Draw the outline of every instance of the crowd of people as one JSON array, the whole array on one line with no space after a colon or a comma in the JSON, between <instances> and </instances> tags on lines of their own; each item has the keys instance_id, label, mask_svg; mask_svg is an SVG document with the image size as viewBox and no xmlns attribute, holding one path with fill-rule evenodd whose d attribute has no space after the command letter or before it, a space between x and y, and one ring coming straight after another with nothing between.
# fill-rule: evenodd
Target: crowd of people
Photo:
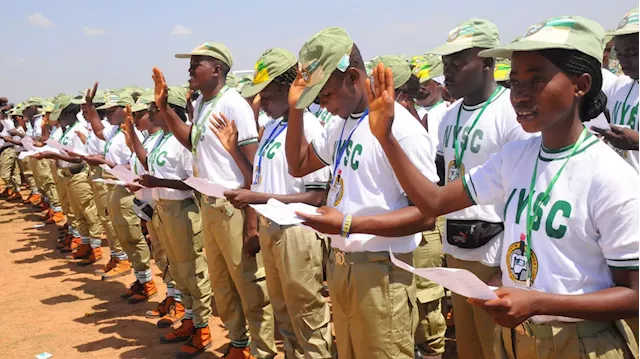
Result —
<instances>
[{"instance_id":1,"label":"crowd of people","mask_svg":"<svg viewBox=\"0 0 640 359\"><path fill-rule=\"evenodd\" d=\"M110 255L102 270L102 281L131 275L132 284L120 295L131 304L148 302L164 285L168 296L146 314L157 319L161 344L180 343L177 358L195 358L213 343L209 326L213 300L231 341L224 358L273 358L277 354L274 332L282 334L285 358L432 358L444 354L447 311L442 311L445 287L392 265L390 255L416 267L464 268L495 289L497 299L485 300L450 294L458 358L638 358L638 279L640 207L638 188L638 8L627 13L615 30L607 31L598 23L580 16L556 17L528 27L522 36L503 46L495 23L474 17L451 30L440 46L412 59L385 54L365 62L357 45L342 28L329 27L312 36L296 55L279 47L266 50L256 62L254 77L239 79L232 75L233 58L225 44L208 42L175 57L189 59L189 84L168 87L160 68L152 69L153 88L100 89L97 82L83 94L60 94L50 99L33 97L19 104L2 103L0 174L4 183L3 200L38 207L45 223L57 225L59 250L78 265L90 266ZM317 214L297 213L306 226L279 225L250 206L273 200L318 206ZM220 198L199 193L184 182L193 176L229 188ZM122 165L138 176L135 183L118 182L111 169ZM161 281L152 276L152 260L162 273ZM30 194L24 200L20 193L23 180ZM105 238L111 252L103 253L102 243Z\"/></svg>"}]
</instances>

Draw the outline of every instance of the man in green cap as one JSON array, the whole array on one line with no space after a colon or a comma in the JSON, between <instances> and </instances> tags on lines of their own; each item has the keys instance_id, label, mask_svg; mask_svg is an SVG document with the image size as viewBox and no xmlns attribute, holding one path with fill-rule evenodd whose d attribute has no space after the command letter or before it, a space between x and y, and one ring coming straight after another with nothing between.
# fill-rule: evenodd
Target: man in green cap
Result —
<instances>
[{"instance_id":1,"label":"man in green cap","mask_svg":"<svg viewBox=\"0 0 640 359\"><path fill-rule=\"evenodd\" d=\"M245 358L250 355L259 358L269 358L276 355L273 314L267 291L262 257L260 253L257 217L252 208L240 210L234 208L227 199L202 195L203 234L211 283L218 312L229 333L231 343L226 358ZM226 80L233 63L231 54L226 46L220 43L203 43L187 54L176 54L176 58L190 59L189 71L191 88L200 91L201 95L196 102L192 126L185 124L170 107L158 100L159 95L168 92L164 78L159 69L153 68L156 87L156 103L174 135L182 145L193 152L193 175L232 189L249 188L252 178L244 175L231 154L223 147L220 141L209 128L213 116L223 116L234 121L238 130L237 139L241 154L248 163L252 162L258 147L258 134L253 110L247 101L234 89L226 86ZM193 346L204 347L211 339L203 328L195 328Z\"/></svg>"},{"instance_id":2,"label":"man in green cap","mask_svg":"<svg viewBox=\"0 0 640 359\"><path fill-rule=\"evenodd\" d=\"M422 239L421 232L434 226L434 221L424 217L417 208L409 204L368 124L369 111L378 111L370 106L367 94L371 87L360 51L343 28L330 27L316 34L302 46L299 56L299 75L289 91L289 119L285 146L289 172L295 177L303 177L329 165L333 176L327 200L328 207L320 207L318 215L300 215L308 226L331 236L331 249L327 265L327 276L332 303L337 350L339 358L414 358L414 336L418 318L416 303L416 289L412 274L391 264L389 251L401 260L412 264L414 251ZM426 131L402 105L394 103L396 122L393 129L417 166L434 182L438 181L434 161L435 156ZM324 132L309 142L304 135L303 112L317 97L321 105L337 117L324 127Z\"/></svg>"},{"instance_id":3,"label":"man in green cap","mask_svg":"<svg viewBox=\"0 0 640 359\"><path fill-rule=\"evenodd\" d=\"M607 108L610 114L610 131L592 128L603 135L605 140L609 142L612 146L636 171L640 171L638 145L639 141L638 108L639 99L638 70L638 41L639 35L638 14L638 7L628 12L620 22L617 29L607 33L613 38L618 59L625 75L618 77L615 83L605 93L608 99Z\"/></svg>"},{"instance_id":4,"label":"man in green cap","mask_svg":"<svg viewBox=\"0 0 640 359\"><path fill-rule=\"evenodd\" d=\"M10 134L10 130L15 129L13 117L21 114L21 110L10 109L2 112L2 128L0 135L3 141L0 156L0 174L5 184L5 188L1 195L8 200L16 201L21 198L19 191L21 183L20 170L17 161L17 153L14 148L15 140Z\"/></svg>"},{"instance_id":5,"label":"man in green cap","mask_svg":"<svg viewBox=\"0 0 640 359\"><path fill-rule=\"evenodd\" d=\"M530 137L516 120L516 115L510 100L510 91L496 84L494 76L495 59L478 57L480 51L500 46L500 39L497 26L486 19L473 18L462 23L450 32L446 43L431 52L442 56L446 88L453 97L462 99L451 104L441 120L438 131L439 140L437 150L436 164L443 184L450 183L463 176L470 169L483 164L495 153L501 151L505 143ZM445 222L443 247L448 267L469 270L485 282L489 282L493 277L499 274L500 252L503 234L503 222L496 206L478 205L445 215ZM493 359L493 333L495 324L486 312L467 303L466 298L453 293L452 297L454 322L456 330L457 350L459 359L476 358ZM475 233L474 228L484 228L480 233Z\"/></svg>"},{"instance_id":6,"label":"man in green cap","mask_svg":"<svg viewBox=\"0 0 640 359\"><path fill-rule=\"evenodd\" d=\"M318 358L331 358L332 341L330 323L330 307L322 295L323 283L323 243L313 231L294 226L281 226L260 215L260 245L265 267L267 286L279 329L284 339L285 357L302 358L306 354ZM248 98L260 96L260 107L271 120L267 123L252 168L241 156L239 163L247 177L252 178L251 189L241 189L225 192L225 196L239 210L251 204L264 204L272 198L285 203L301 202L316 206L321 205L325 196L329 177L329 168L324 168L299 179L291 176L288 171L285 153L285 142L289 114L288 91L296 77L297 61L295 55L285 49L273 48L264 52L256 62L252 83L244 87L242 96ZM309 111L304 111L304 134L308 141L322 133L322 126L317 118ZM240 157L237 143L223 141L223 145L231 153ZM226 124L215 134L232 129Z\"/></svg>"},{"instance_id":7,"label":"man in green cap","mask_svg":"<svg viewBox=\"0 0 640 359\"><path fill-rule=\"evenodd\" d=\"M13 136L14 148L18 155L18 164L21 173L27 184L30 193L27 200L23 200L23 204L39 204L41 200L40 192L36 183L30 164L30 159L27 157L21 157L20 154L26 150L22 143L22 139L26 136L32 136L33 130L31 120L33 116L37 111L37 107L40 103L41 99L33 97L19 105L20 109L20 115L14 117L15 123L15 128L9 130L9 134Z\"/></svg>"}]
</instances>

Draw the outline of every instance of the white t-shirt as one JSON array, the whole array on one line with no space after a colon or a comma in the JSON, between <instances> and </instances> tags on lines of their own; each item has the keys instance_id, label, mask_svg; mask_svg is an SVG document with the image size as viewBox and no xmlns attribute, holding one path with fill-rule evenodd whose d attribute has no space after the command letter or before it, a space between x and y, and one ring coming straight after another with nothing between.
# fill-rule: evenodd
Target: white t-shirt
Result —
<instances>
[{"instance_id":1,"label":"white t-shirt","mask_svg":"<svg viewBox=\"0 0 640 359\"><path fill-rule=\"evenodd\" d=\"M34 137L41 137L42 135L42 125L44 120L43 116L40 115L35 117L33 125L31 130L31 134L28 134L29 136Z\"/></svg>"},{"instance_id":2,"label":"white t-shirt","mask_svg":"<svg viewBox=\"0 0 640 359\"><path fill-rule=\"evenodd\" d=\"M148 163L151 174L156 177L171 180L184 180L193 175L193 159L191 151L181 145L172 133L165 134L154 150L148 154ZM162 199L171 200L184 200L193 196L193 191L189 190L180 190L168 188L154 188L152 192L154 200Z\"/></svg>"},{"instance_id":3,"label":"white t-shirt","mask_svg":"<svg viewBox=\"0 0 640 359\"><path fill-rule=\"evenodd\" d=\"M15 125L11 119L4 119L0 121L3 125L3 129L0 133L0 137L10 137L9 130L14 129L15 129ZM13 144L8 142L3 142L2 144L2 148L6 147L10 147L14 145Z\"/></svg>"},{"instance_id":4,"label":"white t-shirt","mask_svg":"<svg viewBox=\"0 0 640 359\"><path fill-rule=\"evenodd\" d=\"M80 132L87 136L87 131L85 126L78 121L68 127L63 133L58 142L64 145L72 147L74 151L81 152L86 151L86 146L76 132ZM58 160L58 167L63 168L77 166L80 164L64 161Z\"/></svg>"},{"instance_id":5,"label":"white t-shirt","mask_svg":"<svg viewBox=\"0 0 640 359\"><path fill-rule=\"evenodd\" d=\"M448 107L451 104L448 102L442 101L429 108L423 108L428 111L425 113L428 115L427 124L427 130L431 138L434 145L434 152L438 153L437 152L437 148L439 143L439 135L438 133L441 121L447 111ZM421 118L425 116L423 114Z\"/></svg>"},{"instance_id":6,"label":"white t-shirt","mask_svg":"<svg viewBox=\"0 0 640 359\"><path fill-rule=\"evenodd\" d=\"M333 120L335 119L339 119L339 117L332 114L326 109L324 108L319 108L319 106L317 107L320 109L315 112L314 111L315 116L319 119L321 124L325 126Z\"/></svg>"},{"instance_id":7,"label":"white t-shirt","mask_svg":"<svg viewBox=\"0 0 640 359\"><path fill-rule=\"evenodd\" d=\"M260 111L258 118L258 125L259 127L263 127L273 119L263 111Z\"/></svg>"},{"instance_id":8,"label":"white t-shirt","mask_svg":"<svg viewBox=\"0 0 640 359\"><path fill-rule=\"evenodd\" d=\"M226 151L217 137L209 128L210 124L209 120L213 114L224 113L229 120L234 120L238 131L238 145L242 146L258 142L258 135L253 110L245 99L234 89L229 88L221 96L212 108L215 98L206 103L202 103L202 95L198 98L194 111L195 120L191 130L192 145L197 125L202 125L202 134L193 159L195 176L203 178L231 189L236 189L244 186L244 178L239 168L231 155Z\"/></svg>"},{"instance_id":9,"label":"white t-shirt","mask_svg":"<svg viewBox=\"0 0 640 359\"><path fill-rule=\"evenodd\" d=\"M609 93L606 93L608 97L607 106L610 113L612 124L629 128L637 132L639 131L638 118L639 88L638 80L634 80L627 76L620 76L612 87ZM637 173L639 170L639 155L638 151L625 151L614 148L614 150L624 158L626 162L630 164Z\"/></svg>"},{"instance_id":10,"label":"white t-shirt","mask_svg":"<svg viewBox=\"0 0 640 359\"><path fill-rule=\"evenodd\" d=\"M330 189L326 205L334 207L343 213L357 216L380 215L407 207L409 202L381 146L370 130L368 116L364 118L356 128L360 115L352 115L347 121L335 116L324 128L323 133L313 139L312 145L318 157L332 169L338 190ZM392 133L408 156L421 173L433 182L438 182L431 142L426 130L420 124L402 105L395 103L395 119L392 126ZM395 253L407 253L415 250L423 237L419 234L395 238L376 236L371 239L362 241L353 236L346 239L333 239L331 245L345 252L386 251L390 249ZM339 142L343 143L344 150L336 170L334 164L339 153L337 150ZM351 139L347 141L352 132Z\"/></svg>"},{"instance_id":11,"label":"white t-shirt","mask_svg":"<svg viewBox=\"0 0 640 359\"><path fill-rule=\"evenodd\" d=\"M565 166L546 201L539 201L549 184L572 151L573 146L553 151L541 148L541 137L508 143L501 152L494 154L486 164L474 168L464 177L463 182L470 197L475 203L490 204L506 203L504 241L501 255L502 285L512 287L526 285L527 256L523 249L526 244L527 203L531 180L536 160L538 164L532 212L538 214L534 220L531 238L532 288L551 293L576 295L590 293L612 287L613 283L609 268L637 269L639 254L639 214L638 175L605 144L590 133ZM538 321L561 320L567 321L567 318L533 318Z\"/></svg>"},{"instance_id":12,"label":"white t-shirt","mask_svg":"<svg viewBox=\"0 0 640 359\"><path fill-rule=\"evenodd\" d=\"M59 142L64 132L60 126L56 126L51 129L50 137L49 138L51 139Z\"/></svg>"},{"instance_id":13,"label":"white t-shirt","mask_svg":"<svg viewBox=\"0 0 640 359\"><path fill-rule=\"evenodd\" d=\"M105 128L103 130L103 135L105 139L105 145L104 149L105 159L117 165L122 164L128 164L132 152L131 151L126 144L126 139L125 134L121 131L120 127L109 124L105 124ZM135 132L141 142L144 140L142 135L136 128Z\"/></svg>"},{"instance_id":14,"label":"white t-shirt","mask_svg":"<svg viewBox=\"0 0 640 359\"><path fill-rule=\"evenodd\" d=\"M94 131L90 129L87 141L87 152L91 155L100 154L100 155L104 154L104 150L106 142L95 135ZM105 118L102 122L103 126L105 126L105 130L110 125ZM91 126L86 126L89 127Z\"/></svg>"},{"instance_id":15,"label":"white t-shirt","mask_svg":"<svg viewBox=\"0 0 640 359\"><path fill-rule=\"evenodd\" d=\"M295 178L289 174L288 166L285 153L285 142L288 124L281 118L276 120L272 120L267 124L253 162L254 177L260 164L260 184L252 184L251 190L255 192L283 195L301 193L308 189L327 189L330 172L329 168L325 167L300 178ZM307 141L311 141L323 131L322 125L312 113L305 111L303 115L304 127L304 134Z\"/></svg>"},{"instance_id":16,"label":"white t-shirt","mask_svg":"<svg viewBox=\"0 0 640 359\"><path fill-rule=\"evenodd\" d=\"M439 141L437 153L444 157L445 173L445 183L449 183L465 173L471 168L484 164L490 157L494 153L500 152L505 144L512 141L528 138L532 135L526 133L517 121L515 112L510 101L510 90L500 87L498 92L479 119L471 132L470 127L480 113L486 102L473 106L463 106L463 99L454 102L447 110L441 121L439 129ZM468 261L478 261L488 266L497 266L499 262L499 255L502 238L502 232L481 247L472 249L461 248L448 243L446 225L443 237L443 251L448 254L458 259ZM478 220L493 223L502 223L502 204L495 205L478 205L444 215L447 220ZM454 130L458 113L460 114L458 137L459 154L466 141L466 149L463 156L461 169L458 171L455 165Z\"/></svg>"},{"instance_id":17,"label":"white t-shirt","mask_svg":"<svg viewBox=\"0 0 640 359\"><path fill-rule=\"evenodd\" d=\"M143 147L146 151L148 156L153 147L159 142L163 135L163 131L159 131L150 135L142 142ZM148 173L147 172L135 153L135 152L130 155L129 163L131 171L137 175L141 176ZM146 188L142 188L136 192L136 197L140 200L148 203L152 205L153 204L152 189Z\"/></svg>"}]
</instances>

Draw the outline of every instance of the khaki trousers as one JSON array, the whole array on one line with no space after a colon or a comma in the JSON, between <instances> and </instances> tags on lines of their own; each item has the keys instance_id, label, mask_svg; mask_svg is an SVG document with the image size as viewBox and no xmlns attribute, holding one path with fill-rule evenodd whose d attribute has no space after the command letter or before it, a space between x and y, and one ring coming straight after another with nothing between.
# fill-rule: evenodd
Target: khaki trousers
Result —
<instances>
[{"instance_id":1,"label":"khaki trousers","mask_svg":"<svg viewBox=\"0 0 640 359\"><path fill-rule=\"evenodd\" d=\"M333 311L337 350L340 359L390 358L399 359L414 359L414 337L418 319L418 311L416 305L416 290L413 274L397 267L390 261L388 252L366 252L346 253L333 249L330 254L327 266L327 276ZM413 253L395 255L398 259L407 263L413 263Z\"/></svg>"},{"instance_id":2,"label":"khaki trousers","mask_svg":"<svg viewBox=\"0 0 640 359\"><path fill-rule=\"evenodd\" d=\"M496 332L495 351L495 359L554 359L558 358L577 359L626 359L638 357L638 345L631 330L623 321L609 322L600 322L588 321L577 323L566 323L534 324L528 320L514 329L498 327Z\"/></svg>"},{"instance_id":3,"label":"khaki trousers","mask_svg":"<svg viewBox=\"0 0 640 359\"><path fill-rule=\"evenodd\" d=\"M17 153L14 148L10 147L6 147L0 154L0 175L8 188L16 191L20 190L21 181L20 174L20 169L17 163Z\"/></svg>"},{"instance_id":4,"label":"khaki trousers","mask_svg":"<svg viewBox=\"0 0 640 359\"><path fill-rule=\"evenodd\" d=\"M107 213L107 209L110 198L108 186L100 182L95 182L92 180L100 178L103 170L99 167L95 166L90 166L90 173L88 180L92 190L97 210L98 217L101 223L109 244L110 250L117 252L122 252L123 250L111 221Z\"/></svg>"},{"instance_id":5,"label":"khaki trousers","mask_svg":"<svg viewBox=\"0 0 640 359\"><path fill-rule=\"evenodd\" d=\"M211 283L216 306L221 319L229 331L229 337L232 342L246 342L250 334L251 342L251 354L258 358L272 358L277 354L274 336L274 321L273 312L267 291L262 256L259 252L255 257L249 257L243 250L244 211L236 209L226 200L202 196L202 213L204 241Z\"/></svg>"},{"instance_id":6,"label":"khaki trousers","mask_svg":"<svg viewBox=\"0 0 640 359\"><path fill-rule=\"evenodd\" d=\"M74 222L73 226L83 237L100 238L103 231L97 215L97 211L91 188L87 182L88 172L86 166L82 171L76 174L71 173L68 169L63 168L61 171L63 184L66 186L66 193L75 214Z\"/></svg>"},{"instance_id":7,"label":"khaki trousers","mask_svg":"<svg viewBox=\"0 0 640 359\"><path fill-rule=\"evenodd\" d=\"M125 187L109 185L111 194L110 200L108 204L107 210L120 244L126 253L135 271L138 272L145 271L150 269L150 251L141 229L141 220L133 210L133 200L136 195L128 191Z\"/></svg>"},{"instance_id":8,"label":"khaki trousers","mask_svg":"<svg viewBox=\"0 0 640 359\"><path fill-rule=\"evenodd\" d=\"M330 307L322 295L323 283L322 263L323 259L323 243L314 232L295 226L281 227L261 216L260 237L260 245L266 273L267 288L276 319L280 325L279 329L284 341L284 350L286 358L327 358L331 358L333 341L330 324Z\"/></svg>"},{"instance_id":9,"label":"khaki trousers","mask_svg":"<svg viewBox=\"0 0 640 359\"><path fill-rule=\"evenodd\" d=\"M38 160L32 157L31 157L31 166L33 170L35 179L38 186L49 200L49 204L53 207L60 207L61 205L59 196L52 174L53 170L48 159Z\"/></svg>"},{"instance_id":10,"label":"khaki trousers","mask_svg":"<svg viewBox=\"0 0 640 359\"><path fill-rule=\"evenodd\" d=\"M155 263L158 268L162 273L163 283L167 284L169 283L173 283L168 267L168 262L166 254L159 237L158 233L151 222L146 223L146 228L148 233L151 244L151 253Z\"/></svg>"},{"instance_id":11,"label":"khaki trousers","mask_svg":"<svg viewBox=\"0 0 640 359\"><path fill-rule=\"evenodd\" d=\"M32 191L33 189L37 189L37 187L33 174L33 172L30 166L30 162L29 157L26 157L21 160L18 160L20 170L21 170L27 184L29 188L28 189Z\"/></svg>"},{"instance_id":12,"label":"khaki trousers","mask_svg":"<svg viewBox=\"0 0 640 359\"><path fill-rule=\"evenodd\" d=\"M414 276L416 284L419 315L419 320L415 338L416 345L419 351L426 356L432 356L443 354L445 349L445 345L446 321L441 308L441 300L445 295L444 288L436 283L428 280L419 276ZM435 230L423 232L423 238L419 246L413 253L414 267L419 268L425 268L442 267L444 256L442 249L441 233L436 225Z\"/></svg>"},{"instance_id":13,"label":"khaki trousers","mask_svg":"<svg viewBox=\"0 0 640 359\"><path fill-rule=\"evenodd\" d=\"M493 359L494 355L493 345L494 343L494 333L496 326L491 316L482 309L471 305L467 303L467 298L456 294L452 292L452 298L454 321L456 331L457 353L459 359ZM499 271L499 267L488 267L479 262L462 261L447 254L446 258L448 267L453 268L460 268L468 270L473 273L481 280L486 283Z\"/></svg>"},{"instance_id":14,"label":"khaki trousers","mask_svg":"<svg viewBox=\"0 0 640 359\"><path fill-rule=\"evenodd\" d=\"M52 169L52 176L60 199L60 203L63 209L64 214L67 218L67 224L73 226L75 222L77 224L73 210L67 194L67 187L64 181L64 177L61 172L54 160L51 160L50 165Z\"/></svg>"},{"instance_id":15,"label":"khaki trousers","mask_svg":"<svg viewBox=\"0 0 640 359\"><path fill-rule=\"evenodd\" d=\"M198 206L191 198L180 201L170 200L160 200L156 203L152 223L161 242L170 264L168 268L177 287L182 293L182 302L186 309L193 309L194 323L199 326L207 324L211 311L211 286L206 258L203 251L202 223Z\"/></svg>"}]
</instances>

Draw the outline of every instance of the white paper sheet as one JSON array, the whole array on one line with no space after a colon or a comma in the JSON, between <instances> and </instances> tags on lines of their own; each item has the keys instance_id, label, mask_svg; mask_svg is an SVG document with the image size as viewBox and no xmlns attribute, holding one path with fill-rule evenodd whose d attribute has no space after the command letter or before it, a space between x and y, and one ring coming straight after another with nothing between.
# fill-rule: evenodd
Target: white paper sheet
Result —
<instances>
[{"instance_id":1,"label":"white paper sheet","mask_svg":"<svg viewBox=\"0 0 640 359\"><path fill-rule=\"evenodd\" d=\"M98 178L99 179L94 179L93 182L97 182L106 184L111 185L116 185L123 186L127 184L127 183L123 181L110 179L106 179Z\"/></svg>"},{"instance_id":2,"label":"white paper sheet","mask_svg":"<svg viewBox=\"0 0 640 359\"><path fill-rule=\"evenodd\" d=\"M489 286L483 282L476 276L472 273L464 269L450 268L416 268L395 258L395 256L390 252L391 261L397 266L412 273L437 283L457 294L470 298L475 298L485 300L497 299L497 296Z\"/></svg>"},{"instance_id":3,"label":"white paper sheet","mask_svg":"<svg viewBox=\"0 0 640 359\"><path fill-rule=\"evenodd\" d=\"M79 155L84 156L89 156L87 155L89 154L84 151L77 149L72 148L71 146L65 145L51 139L48 139L45 143L50 146L56 149L57 150L67 152L73 152Z\"/></svg>"},{"instance_id":4,"label":"white paper sheet","mask_svg":"<svg viewBox=\"0 0 640 359\"><path fill-rule=\"evenodd\" d=\"M33 138L29 136L26 136L21 139L22 146L23 145L27 151L33 152L37 152L38 150L34 144Z\"/></svg>"},{"instance_id":5,"label":"white paper sheet","mask_svg":"<svg viewBox=\"0 0 640 359\"><path fill-rule=\"evenodd\" d=\"M275 199L271 199L265 204L251 204L250 206L263 216L280 225L297 225L301 224L305 221L294 213L297 212L313 215L318 215L317 211L317 207L302 203L295 203L285 204Z\"/></svg>"},{"instance_id":6,"label":"white paper sheet","mask_svg":"<svg viewBox=\"0 0 640 359\"><path fill-rule=\"evenodd\" d=\"M141 178L121 164L112 168L110 173L116 177L121 181L126 182L124 183L135 185L144 188L146 188L139 183L135 181Z\"/></svg>"},{"instance_id":7,"label":"white paper sheet","mask_svg":"<svg viewBox=\"0 0 640 359\"><path fill-rule=\"evenodd\" d=\"M229 189L219 184L209 181L205 179L192 176L183 181L183 182L197 191L207 196L219 198L225 198L223 193Z\"/></svg>"}]
</instances>

